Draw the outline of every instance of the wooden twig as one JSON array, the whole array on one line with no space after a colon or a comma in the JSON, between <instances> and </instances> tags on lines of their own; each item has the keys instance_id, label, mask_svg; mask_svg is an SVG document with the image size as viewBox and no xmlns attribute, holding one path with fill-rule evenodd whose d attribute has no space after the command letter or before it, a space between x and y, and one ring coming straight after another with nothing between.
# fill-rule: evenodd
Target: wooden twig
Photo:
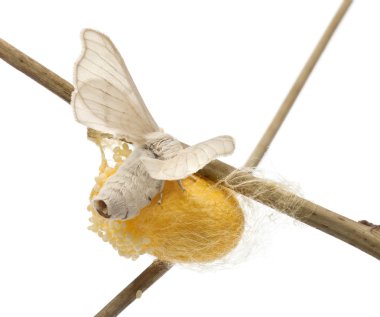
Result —
<instances>
[{"instance_id":1,"label":"wooden twig","mask_svg":"<svg viewBox=\"0 0 380 317\"><path fill-rule=\"evenodd\" d=\"M269 147L273 139L277 133L298 96L328 43L348 9L353 0L344 0L318 43L309 59L302 70L282 104L275 116L247 161L245 165L255 167L262 159Z\"/></svg>"},{"instance_id":2,"label":"wooden twig","mask_svg":"<svg viewBox=\"0 0 380 317\"><path fill-rule=\"evenodd\" d=\"M156 260L147 268L134 280L113 299L100 311L94 317L113 317L118 315L122 311L137 298L171 268L173 265L172 263Z\"/></svg>"},{"instance_id":3,"label":"wooden twig","mask_svg":"<svg viewBox=\"0 0 380 317\"><path fill-rule=\"evenodd\" d=\"M71 94L73 90L73 86L62 78L25 54L21 52L2 39L0 37L0 57L5 61L49 90L63 99L68 102L70 102Z\"/></svg>"},{"instance_id":4,"label":"wooden twig","mask_svg":"<svg viewBox=\"0 0 380 317\"><path fill-rule=\"evenodd\" d=\"M73 85L62 78L33 59L11 45L4 40L0 38L0 58L29 77L37 82L70 104L71 98L71 94L74 89ZM107 138L113 137L109 134L99 132L92 129L88 129L88 138L96 138L97 135Z\"/></svg>"}]
</instances>

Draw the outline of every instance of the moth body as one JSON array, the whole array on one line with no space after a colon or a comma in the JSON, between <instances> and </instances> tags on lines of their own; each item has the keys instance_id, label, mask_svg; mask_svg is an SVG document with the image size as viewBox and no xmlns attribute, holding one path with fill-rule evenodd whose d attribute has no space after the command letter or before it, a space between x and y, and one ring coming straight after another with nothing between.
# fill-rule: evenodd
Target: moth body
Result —
<instances>
[{"instance_id":1,"label":"moth body","mask_svg":"<svg viewBox=\"0 0 380 317\"><path fill-rule=\"evenodd\" d=\"M151 178L141 161L141 157L155 157L151 150L140 148L136 148L133 152L123 163L115 174L108 178L97 196L93 200L93 205L97 212L104 217L112 219L128 219L137 215L140 210L150 203L153 198L162 190L163 185L163 181Z\"/></svg>"},{"instance_id":2,"label":"moth body","mask_svg":"<svg viewBox=\"0 0 380 317\"><path fill-rule=\"evenodd\" d=\"M151 200L163 189L163 180L154 179L148 173L141 159L144 158L154 158L164 160L173 158L183 148L180 142L168 134L161 132L150 133L145 137L146 141L143 145L136 148L132 155L125 160L116 173L108 179L97 196L93 200L93 204L98 213L104 217L114 219L128 219L136 216L139 211L151 202Z\"/></svg>"}]
</instances>

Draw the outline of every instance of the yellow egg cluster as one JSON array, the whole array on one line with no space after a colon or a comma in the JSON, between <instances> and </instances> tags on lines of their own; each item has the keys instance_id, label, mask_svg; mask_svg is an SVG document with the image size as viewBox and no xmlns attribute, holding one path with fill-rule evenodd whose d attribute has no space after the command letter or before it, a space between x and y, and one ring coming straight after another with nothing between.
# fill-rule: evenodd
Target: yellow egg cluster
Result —
<instances>
[{"instance_id":1,"label":"yellow egg cluster","mask_svg":"<svg viewBox=\"0 0 380 317\"><path fill-rule=\"evenodd\" d=\"M229 253L239 242L244 228L244 215L237 201L231 193L202 178L197 177L183 180L184 192L175 181L167 181L164 188L162 203L158 205L158 197L154 198L149 206L142 209L137 217L127 220L109 220L98 215L91 205L87 208L92 212L90 229L95 232L105 241L111 243L120 255L135 259L140 255L147 253L165 261L187 263L202 263L214 261ZM109 166L103 156L100 172L90 196L91 199L97 194L109 176L115 173L118 168L131 152L125 143L113 149L114 168Z\"/></svg>"}]
</instances>

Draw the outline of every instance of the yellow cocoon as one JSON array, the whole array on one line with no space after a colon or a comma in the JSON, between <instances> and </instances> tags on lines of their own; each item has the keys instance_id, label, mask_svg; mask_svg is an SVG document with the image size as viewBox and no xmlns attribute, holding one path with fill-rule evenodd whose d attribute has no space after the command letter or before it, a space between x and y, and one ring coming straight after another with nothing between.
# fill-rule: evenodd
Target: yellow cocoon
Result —
<instances>
[{"instance_id":1,"label":"yellow cocoon","mask_svg":"<svg viewBox=\"0 0 380 317\"><path fill-rule=\"evenodd\" d=\"M98 234L104 241L108 241L121 255L135 259L140 255L147 253L165 261L187 263L202 263L214 261L229 253L239 243L244 227L244 214L237 201L231 193L202 178L196 177L194 180L190 178L183 180L184 192L175 181L167 181L164 188L162 202L158 204L158 195L152 200L151 204L141 210L137 217L127 220L111 220L101 217L90 205L89 209L92 213L90 220L92 224L89 228ZM107 178L115 172L122 162L122 157L126 157L130 152L125 143L122 147L118 147L114 149L116 165L114 168L109 167L104 159L100 168L100 175L96 179L97 183L91 194L91 198L97 194Z\"/></svg>"}]
</instances>

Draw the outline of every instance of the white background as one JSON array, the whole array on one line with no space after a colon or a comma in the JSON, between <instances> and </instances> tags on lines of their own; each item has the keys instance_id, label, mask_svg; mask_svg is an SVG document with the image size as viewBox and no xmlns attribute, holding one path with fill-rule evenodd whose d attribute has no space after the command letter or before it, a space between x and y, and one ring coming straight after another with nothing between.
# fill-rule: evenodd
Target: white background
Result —
<instances>
[{"instance_id":1,"label":"white background","mask_svg":"<svg viewBox=\"0 0 380 317\"><path fill-rule=\"evenodd\" d=\"M333 0L201 1L58 1L2 1L0 23L1 37L71 82L73 65L80 52L79 31L86 27L98 29L111 37L122 54L146 103L159 124L182 141L192 144L219 134L231 134L237 141L236 154L224 160L235 166L243 165L341 2ZM92 316L150 263L151 257L143 257L134 262L120 257L110 246L86 229L89 215L86 209L89 194L99 163L99 152L86 138L86 129L75 122L70 107L63 101L0 60L1 209L0 248L0 316ZM262 164L261 169L299 186L304 197L355 220L365 219L380 224L379 188L380 168L379 134L380 74L380 5L378 0L361 0L354 3L315 70ZM353 316L378 314L379 263L376 259L324 233L279 216L277 220L268 226L266 235L251 258L230 269L201 272L176 266L124 312L122 316L313 316Z\"/></svg>"}]
</instances>

